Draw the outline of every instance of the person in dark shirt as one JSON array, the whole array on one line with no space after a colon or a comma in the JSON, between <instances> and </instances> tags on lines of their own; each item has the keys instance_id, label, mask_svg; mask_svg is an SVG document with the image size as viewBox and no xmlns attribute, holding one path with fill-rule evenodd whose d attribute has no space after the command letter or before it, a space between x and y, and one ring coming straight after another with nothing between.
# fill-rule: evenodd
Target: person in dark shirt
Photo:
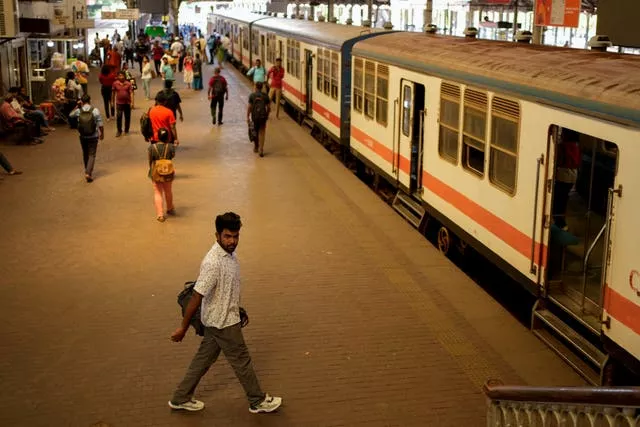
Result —
<instances>
[{"instance_id":1,"label":"person in dark shirt","mask_svg":"<svg viewBox=\"0 0 640 427\"><path fill-rule=\"evenodd\" d=\"M166 88L161 91L167 99L166 106L168 108L173 112L175 117L177 117L177 112L179 112L181 123L184 119L183 112L181 108L181 98L177 91L173 89L173 80L165 80L164 84Z\"/></svg>"}]
</instances>

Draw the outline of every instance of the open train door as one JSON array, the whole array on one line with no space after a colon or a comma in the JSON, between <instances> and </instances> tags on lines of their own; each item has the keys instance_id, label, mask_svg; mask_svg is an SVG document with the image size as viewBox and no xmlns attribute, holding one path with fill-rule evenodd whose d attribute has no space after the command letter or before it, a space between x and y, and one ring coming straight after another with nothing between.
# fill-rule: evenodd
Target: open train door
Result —
<instances>
[{"instance_id":1,"label":"open train door","mask_svg":"<svg viewBox=\"0 0 640 427\"><path fill-rule=\"evenodd\" d=\"M309 116L311 116L313 111L312 105L313 99L312 101L313 85L314 81L313 76L313 58L314 56L312 51L308 49L305 49L305 63L304 61L305 69L305 79L304 83L305 93L304 93L306 101L305 102L305 113Z\"/></svg>"},{"instance_id":2,"label":"open train door","mask_svg":"<svg viewBox=\"0 0 640 427\"><path fill-rule=\"evenodd\" d=\"M400 108L397 143L394 152L394 171L396 178L410 193L418 196L422 188L423 151L424 135L425 101L425 90L424 85L403 79L401 81ZM407 175L399 173L403 170Z\"/></svg>"}]
</instances>

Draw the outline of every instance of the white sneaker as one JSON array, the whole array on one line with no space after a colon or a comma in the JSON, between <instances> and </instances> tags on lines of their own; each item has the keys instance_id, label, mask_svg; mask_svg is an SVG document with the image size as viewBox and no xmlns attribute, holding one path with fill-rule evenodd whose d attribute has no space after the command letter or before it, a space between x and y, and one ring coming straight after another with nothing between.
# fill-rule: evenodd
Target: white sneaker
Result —
<instances>
[{"instance_id":1,"label":"white sneaker","mask_svg":"<svg viewBox=\"0 0 640 427\"><path fill-rule=\"evenodd\" d=\"M253 405L249 407L249 411L256 414L259 413L269 413L274 411L280 407L282 403L282 397L273 397L268 394L266 394L264 401L257 405Z\"/></svg>"},{"instance_id":2,"label":"white sneaker","mask_svg":"<svg viewBox=\"0 0 640 427\"><path fill-rule=\"evenodd\" d=\"M192 398L191 400L181 404L175 404L170 401L168 403L169 407L175 410L181 410L181 409L189 411L198 411L203 410L205 406L203 402L197 400Z\"/></svg>"}]
</instances>

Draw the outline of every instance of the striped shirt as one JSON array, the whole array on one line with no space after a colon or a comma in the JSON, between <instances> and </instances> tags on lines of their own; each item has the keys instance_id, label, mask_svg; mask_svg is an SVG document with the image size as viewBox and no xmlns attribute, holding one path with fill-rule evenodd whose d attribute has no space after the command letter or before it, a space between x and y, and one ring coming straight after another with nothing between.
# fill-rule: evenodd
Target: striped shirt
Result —
<instances>
[{"instance_id":1,"label":"striped shirt","mask_svg":"<svg viewBox=\"0 0 640 427\"><path fill-rule=\"evenodd\" d=\"M200 272L194 290L203 296L201 307L201 320L206 327L214 327L220 329L240 323L239 309L240 295L240 277L239 264L235 252L229 255L217 242L205 256L201 264Z\"/></svg>"}]
</instances>

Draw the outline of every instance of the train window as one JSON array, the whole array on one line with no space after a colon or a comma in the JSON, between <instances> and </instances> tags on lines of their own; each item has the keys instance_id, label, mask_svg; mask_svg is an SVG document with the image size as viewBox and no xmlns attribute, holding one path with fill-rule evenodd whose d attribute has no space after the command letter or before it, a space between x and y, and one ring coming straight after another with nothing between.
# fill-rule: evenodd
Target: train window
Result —
<instances>
[{"instance_id":1,"label":"train window","mask_svg":"<svg viewBox=\"0 0 640 427\"><path fill-rule=\"evenodd\" d=\"M362 113L363 109L363 60L358 58L357 57L354 61L353 91L353 102L354 110Z\"/></svg>"},{"instance_id":2,"label":"train window","mask_svg":"<svg viewBox=\"0 0 640 427\"><path fill-rule=\"evenodd\" d=\"M330 84L331 62L331 52L325 49L324 52L323 65L324 87L324 93L329 96L330 94Z\"/></svg>"},{"instance_id":3,"label":"train window","mask_svg":"<svg viewBox=\"0 0 640 427\"><path fill-rule=\"evenodd\" d=\"M412 89L409 85L405 85L403 91L403 101L402 110L403 108L402 117L402 131L405 136L409 137L411 129L411 118L412 96Z\"/></svg>"},{"instance_id":4,"label":"train window","mask_svg":"<svg viewBox=\"0 0 640 427\"><path fill-rule=\"evenodd\" d=\"M377 87L376 96L376 121L380 124L387 126L388 118L388 91L389 69L387 65L378 64L377 70L376 89Z\"/></svg>"},{"instance_id":5,"label":"train window","mask_svg":"<svg viewBox=\"0 0 640 427\"><path fill-rule=\"evenodd\" d=\"M324 72L323 63L324 57L323 50L318 48L316 58L317 56L317 88L318 92L323 92L324 84Z\"/></svg>"},{"instance_id":6,"label":"train window","mask_svg":"<svg viewBox=\"0 0 640 427\"><path fill-rule=\"evenodd\" d=\"M241 31L242 43L244 51L245 50L249 50L249 41L248 32L246 28L242 28Z\"/></svg>"},{"instance_id":7,"label":"train window","mask_svg":"<svg viewBox=\"0 0 640 427\"><path fill-rule=\"evenodd\" d=\"M339 89L338 90L339 72L339 58L338 53L332 51L331 56L331 97L336 100L338 99L338 95Z\"/></svg>"},{"instance_id":8,"label":"train window","mask_svg":"<svg viewBox=\"0 0 640 427\"><path fill-rule=\"evenodd\" d=\"M491 182L501 189L510 194L515 193L517 172L518 140L519 136L519 120L520 116L519 105L517 102L498 97L494 97L492 101L491 116L491 131L489 177Z\"/></svg>"},{"instance_id":9,"label":"train window","mask_svg":"<svg viewBox=\"0 0 640 427\"><path fill-rule=\"evenodd\" d=\"M463 167L480 176L484 176L487 115L488 98L486 93L470 89L466 89L464 95L463 124L462 149L462 163Z\"/></svg>"},{"instance_id":10,"label":"train window","mask_svg":"<svg viewBox=\"0 0 640 427\"><path fill-rule=\"evenodd\" d=\"M441 86L440 118L439 141L439 152L442 157L456 164L458 159L459 114L460 110L460 87L449 83L443 82Z\"/></svg>"},{"instance_id":11,"label":"train window","mask_svg":"<svg viewBox=\"0 0 640 427\"><path fill-rule=\"evenodd\" d=\"M252 48L253 52L255 55L259 55L259 41L260 39L258 30L253 30L252 33Z\"/></svg>"},{"instance_id":12,"label":"train window","mask_svg":"<svg viewBox=\"0 0 640 427\"><path fill-rule=\"evenodd\" d=\"M295 42L294 46L295 52L294 50L295 60L295 74L296 78L300 79L300 42Z\"/></svg>"},{"instance_id":13,"label":"train window","mask_svg":"<svg viewBox=\"0 0 640 427\"><path fill-rule=\"evenodd\" d=\"M286 65L286 72L291 75L295 77L294 71L293 68L293 64L292 57L293 59L292 50L292 46L291 48L292 42L288 38L287 42L287 46Z\"/></svg>"},{"instance_id":14,"label":"train window","mask_svg":"<svg viewBox=\"0 0 640 427\"><path fill-rule=\"evenodd\" d=\"M375 117L375 62L365 61L364 88L364 112L367 117L374 119Z\"/></svg>"}]
</instances>

